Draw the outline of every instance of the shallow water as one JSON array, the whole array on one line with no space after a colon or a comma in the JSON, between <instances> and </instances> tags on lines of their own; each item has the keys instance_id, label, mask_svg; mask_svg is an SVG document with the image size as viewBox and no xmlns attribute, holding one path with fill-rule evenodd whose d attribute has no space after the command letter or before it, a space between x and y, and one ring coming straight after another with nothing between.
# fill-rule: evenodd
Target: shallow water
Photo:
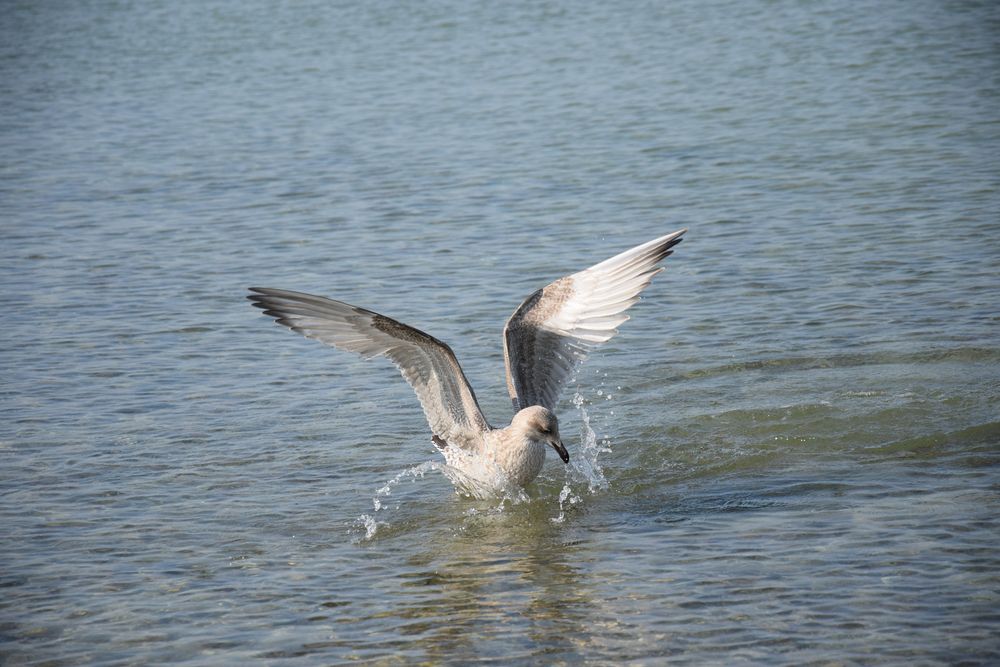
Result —
<instances>
[{"instance_id":1,"label":"shallow water","mask_svg":"<svg viewBox=\"0 0 1000 667\"><path fill-rule=\"evenodd\" d=\"M997 8L993 3L887 2L874 15L852 3L456 3L8 3L0 14L0 163L3 399L0 403L0 658L8 664L329 664L347 661L545 663L994 664L1000 661L999 519L1000 266ZM461 499L437 468L420 408L391 366L338 353L273 326L242 298L252 283L310 291L364 305L420 327L452 344L493 423L508 420L499 337L503 321L524 297L548 281L683 225L692 230L615 338L586 364L559 409L574 468L553 459L522 501Z\"/></svg>"}]
</instances>

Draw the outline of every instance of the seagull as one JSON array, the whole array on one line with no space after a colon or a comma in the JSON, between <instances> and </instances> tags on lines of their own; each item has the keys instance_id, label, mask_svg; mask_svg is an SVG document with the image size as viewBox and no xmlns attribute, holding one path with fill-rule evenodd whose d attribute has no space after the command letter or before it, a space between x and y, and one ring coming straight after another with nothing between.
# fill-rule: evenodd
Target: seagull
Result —
<instances>
[{"instance_id":1,"label":"seagull","mask_svg":"<svg viewBox=\"0 0 1000 667\"><path fill-rule=\"evenodd\" d=\"M567 464L570 456L563 444L555 411L560 394L576 366L597 346L611 339L629 316L624 314L663 267L657 266L682 239L685 228L629 249L582 271L558 279L530 295L510 316L503 330L507 388L515 414L507 427L490 426L454 353L447 344L409 325L369 310L320 296L282 289L251 287L247 299L278 323L309 338L368 358L388 357L416 393L432 433L432 440L455 475L449 476L468 485L498 492L527 486L541 471L548 446Z\"/></svg>"}]
</instances>

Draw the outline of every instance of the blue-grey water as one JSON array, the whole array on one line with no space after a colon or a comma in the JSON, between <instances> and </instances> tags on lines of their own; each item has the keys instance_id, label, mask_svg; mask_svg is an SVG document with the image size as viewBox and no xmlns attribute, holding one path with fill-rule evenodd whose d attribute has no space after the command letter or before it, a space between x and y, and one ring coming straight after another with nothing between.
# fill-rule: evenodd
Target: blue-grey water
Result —
<instances>
[{"instance_id":1,"label":"blue-grey water","mask_svg":"<svg viewBox=\"0 0 1000 667\"><path fill-rule=\"evenodd\" d=\"M447 663L540 664L998 664L1000 657L1000 4L958 1L404 2L6 1L0 13L0 585L0 663L14 665ZM584 366L559 409L574 468L551 458L526 503L466 500L427 462L437 457L417 401L391 365L331 350L273 325L242 298L251 284L326 294L397 317L452 344L493 424L509 420L499 334L519 300L549 281L684 225L691 230L614 339Z\"/></svg>"}]
</instances>

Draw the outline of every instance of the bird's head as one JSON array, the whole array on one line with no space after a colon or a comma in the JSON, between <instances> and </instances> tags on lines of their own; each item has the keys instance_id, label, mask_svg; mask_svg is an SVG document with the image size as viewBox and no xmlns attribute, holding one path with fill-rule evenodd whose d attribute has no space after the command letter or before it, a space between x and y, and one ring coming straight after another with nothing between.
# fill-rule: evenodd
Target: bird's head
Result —
<instances>
[{"instance_id":1,"label":"bird's head","mask_svg":"<svg viewBox=\"0 0 1000 667\"><path fill-rule=\"evenodd\" d=\"M560 456L564 463L569 463L569 455L562 443L559 432L558 420L555 414L547 408L540 406L530 406L519 411L512 421L512 425L516 425L526 435L534 440L550 444Z\"/></svg>"}]
</instances>

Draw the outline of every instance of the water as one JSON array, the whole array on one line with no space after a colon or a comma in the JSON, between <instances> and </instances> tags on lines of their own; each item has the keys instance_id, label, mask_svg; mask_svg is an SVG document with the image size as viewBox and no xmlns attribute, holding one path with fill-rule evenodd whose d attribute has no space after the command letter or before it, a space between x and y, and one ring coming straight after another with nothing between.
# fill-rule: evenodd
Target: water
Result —
<instances>
[{"instance_id":1,"label":"water","mask_svg":"<svg viewBox=\"0 0 1000 667\"><path fill-rule=\"evenodd\" d=\"M8 2L0 14L0 282L2 294L0 437L0 660L6 664L71 665L397 662L787 664L995 664L1000 661L998 551L1000 233L997 4L985 2L886 2L873 9L846 2L419 3ZM521 299L545 282L683 225L692 230L617 337L587 363L559 409L574 468L552 459L525 499L473 500L457 497L440 469L417 403L391 367L329 350L272 325L242 299L249 284L329 294L397 317L452 343L493 423L509 419L500 345L501 324Z\"/></svg>"}]
</instances>

